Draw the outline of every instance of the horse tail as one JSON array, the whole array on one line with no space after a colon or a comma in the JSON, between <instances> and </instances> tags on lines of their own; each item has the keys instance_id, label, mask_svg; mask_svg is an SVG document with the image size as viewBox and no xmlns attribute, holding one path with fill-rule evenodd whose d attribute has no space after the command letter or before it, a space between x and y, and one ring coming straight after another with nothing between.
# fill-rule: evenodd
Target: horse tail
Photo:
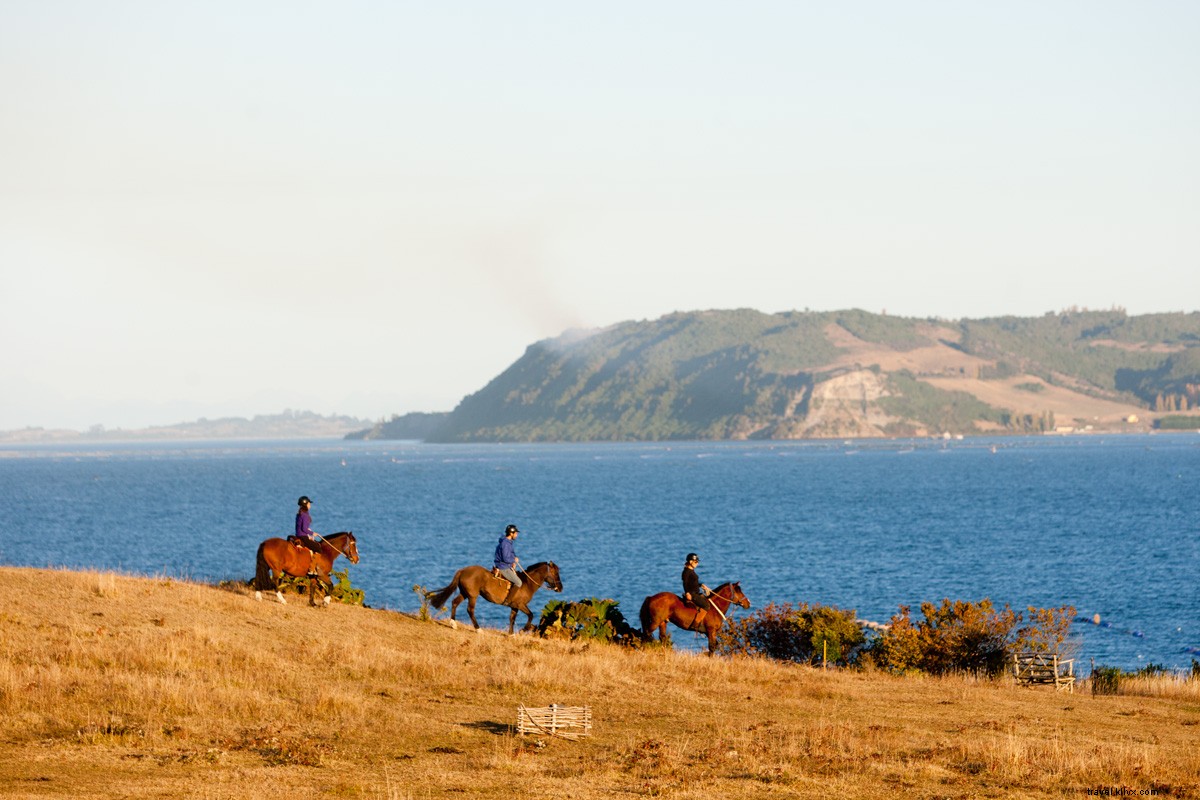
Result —
<instances>
[{"instance_id":1,"label":"horse tail","mask_svg":"<svg viewBox=\"0 0 1200 800\"><path fill-rule=\"evenodd\" d=\"M450 583L444 588L425 593L430 604L435 608L442 608L450 597L458 589L460 574L464 570L460 569L454 575Z\"/></svg>"},{"instance_id":2,"label":"horse tail","mask_svg":"<svg viewBox=\"0 0 1200 800\"><path fill-rule=\"evenodd\" d=\"M270 579L270 569L267 563L264 553L265 541L259 545L257 552L256 561L256 572L254 584L255 590L260 591L266 590L274 588Z\"/></svg>"},{"instance_id":3,"label":"horse tail","mask_svg":"<svg viewBox=\"0 0 1200 800\"><path fill-rule=\"evenodd\" d=\"M643 638L650 639L653 634L652 630L653 620L650 604L650 595L643 600L639 613L639 617L641 624L641 631Z\"/></svg>"}]
</instances>

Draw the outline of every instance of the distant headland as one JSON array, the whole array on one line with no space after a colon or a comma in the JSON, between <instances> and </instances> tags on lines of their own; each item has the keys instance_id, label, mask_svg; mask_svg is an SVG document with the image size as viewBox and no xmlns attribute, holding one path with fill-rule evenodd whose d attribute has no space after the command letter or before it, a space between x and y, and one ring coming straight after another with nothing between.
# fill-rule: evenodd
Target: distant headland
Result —
<instances>
[{"instance_id":1,"label":"distant headland","mask_svg":"<svg viewBox=\"0 0 1200 800\"><path fill-rule=\"evenodd\" d=\"M94 428L82 432L33 428L0 433L0 442L324 437L441 442L554 442L861 438L1200 430L1200 311L1129 316L1122 308L1099 311L1073 308L1040 316L953 320L897 317L854 309L829 312L793 311L770 314L750 309L677 312L655 320L626 321L599 330L573 331L531 344L519 359L450 412L408 413L377 421L297 410L245 419L229 417L133 430Z\"/></svg>"},{"instance_id":2,"label":"distant headland","mask_svg":"<svg viewBox=\"0 0 1200 800\"><path fill-rule=\"evenodd\" d=\"M352 435L356 438L416 438L434 442L533 441L621 441L902 437L1200 429L1200 312L1130 316L1123 310L1069 309L1032 318L1004 317L974 320L914 319L860 311L767 313L744 309L675 313L650 321L628 321L595 331L575 331L530 345L522 357L447 415L405 415Z\"/></svg>"}]
</instances>

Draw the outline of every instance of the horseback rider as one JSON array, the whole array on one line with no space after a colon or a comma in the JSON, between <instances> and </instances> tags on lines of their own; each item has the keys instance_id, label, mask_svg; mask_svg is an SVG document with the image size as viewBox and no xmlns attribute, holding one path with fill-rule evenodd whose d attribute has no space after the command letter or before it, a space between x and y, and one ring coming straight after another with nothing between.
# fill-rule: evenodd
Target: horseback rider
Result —
<instances>
[{"instance_id":1,"label":"horseback rider","mask_svg":"<svg viewBox=\"0 0 1200 800\"><path fill-rule=\"evenodd\" d=\"M321 552L319 543L323 541L322 536L311 529L311 519L310 510L313 502L306 496L301 496L298 501L299 508L296 518L294 539L297 545L304 547L311 551L313 555L313 560L310 564L308 576L316 576L315 555Z\"/></svg>"},{"instance_id":2,"label":"horseback rider","mask_svg":"<svg viewBox=\"0 0 1200 800\"><path fill-rule=\"evenodd\" d=\"M514 543L520 532L515 524L508 524L506 528L504 534L498 541L494 556L493 575L506 580L511 584L502 604L507 604L516 590L521 587L522 582L516 571L516 565L520 562L515 553Z\"/></svg>"},{"instance_id":3,"label":"horseback rider","mask_svg":"<svg viewBox=\"0 0 1200 800\"><path fill-rule=\"evenodd\" d=\"M701 582L695 570L699 563L698 555L690 552L686 557L685 565L682 572L683 596L686 603L693 605L697 608L697 613L692 625L695 629L699 629L708 609L712 607L707 595L711 594L711 590Z\"/></svg>"}]
</instances>

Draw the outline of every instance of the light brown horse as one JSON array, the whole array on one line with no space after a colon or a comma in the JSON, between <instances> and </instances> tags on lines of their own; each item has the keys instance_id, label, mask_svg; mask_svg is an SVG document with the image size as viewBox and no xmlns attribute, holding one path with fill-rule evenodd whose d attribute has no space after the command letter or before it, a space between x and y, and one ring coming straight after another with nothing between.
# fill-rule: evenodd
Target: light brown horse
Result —
<instances>
[{"instance_id":1,"label":"light brown horse","mask_svg":"<svg viewBox=\"0 0 1200 800\"><path fill-rule=\"evenodd\" d=\"M722 583L708 597L710 604L720 611L709 609L697 628L695 623L699 610L696 606L689 604L676 594L664 592L647 597L642 604L640 611L643 639L652 640L654 629L659 630L659 641L668 640L667 629L668 621L685 630L703 631L707 636L710 655L716 650L716 635L724 623L726 613L733 603L746 609L750 608L750 602L741 590L740 582Z\"/></svg>"},{"instance_id":2,"label":"light brown horse","mask_svg":"<svg viewBox=\"0 0 1200 800\"><path fill-rule=\"evenodd\" d=\"M481 596L493 604L506 605L511 608L508 633L512 635L518 610L524 612L528 619L523 631L531 630L533 614L528 605L534 593L544 584L556 592L563 592L558 566L552 562L540 562L533 565L527 570L521 569L523 582L506 604L505 601L509 585L507 581L493 576L489 570L481 566L468 566L457 571L449 584L444 588L426 593L430 605L440 609L455 591L460 592L451 605L451 624L456 626L456 609L465 598L470 618L476 630L480 628L474 613L477 598Z\"/></svg>"},{"instance_id":3,"label":"light brown horse","mask_svg":"<svg viewBox=\"0 0 1200 800\"><path fill-rule=\"evenodd\" d=\"M339 555L344 555L355 565L359 560L355 537L351 532L341 532L325 536L316 544L320 549L319 553L277 537L268 539L260 544L256 557L255 598L260 601L264 590L274 591L280 603L286 603L278 587L278 580L285 574L294 577L304 577L312 571L317 574L309 581L309 604L315 605L315 588L318 583L325 592L324 603L327 607L331 599L325 587L331 585L329 576L333 563Z\"/></svg>"}]
</instances>

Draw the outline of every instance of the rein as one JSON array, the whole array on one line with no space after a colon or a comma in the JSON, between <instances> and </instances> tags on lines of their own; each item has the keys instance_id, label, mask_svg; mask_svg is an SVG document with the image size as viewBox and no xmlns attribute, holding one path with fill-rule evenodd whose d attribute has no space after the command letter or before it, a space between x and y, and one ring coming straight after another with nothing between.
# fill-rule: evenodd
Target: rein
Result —
<instances>
[{"instance_id":1,"label":"rein","mask_svg":"<svg viewBox=\"0 0 1200 800\"><path fill-rule=\"evenodd\" d=\"M522 567L517 567L523 575L524 574L531 582L535 582L539 588L546 582L544 577L540 580L535 577L528 572Z\"/></svg>"},{"instance_id":2,"label":"rein","mask_svg":"<svg viewBox=\"0 0 1200 800\"><path fill-rule=\"evenodd\" d=\"M728 620L724 612L714 603L710 603L711 608L717 611L724 623L729 621ZM732 597L727 598L713 591L708 597L714 597L726 601L729 605L733 605L733 601Z\"/></svg>"},{"instance_id":3,"label":"rein","mask_svg":"<svg viewBox=\"0 0 1200 800\"><path fill-rule=\"evenodd\" d=\"M349 556L343 551L338 548L331 543L327 537L322 536L320 542L326 544L333 550L344 557L349 561Z\"/></svg>"}]
</instances>

